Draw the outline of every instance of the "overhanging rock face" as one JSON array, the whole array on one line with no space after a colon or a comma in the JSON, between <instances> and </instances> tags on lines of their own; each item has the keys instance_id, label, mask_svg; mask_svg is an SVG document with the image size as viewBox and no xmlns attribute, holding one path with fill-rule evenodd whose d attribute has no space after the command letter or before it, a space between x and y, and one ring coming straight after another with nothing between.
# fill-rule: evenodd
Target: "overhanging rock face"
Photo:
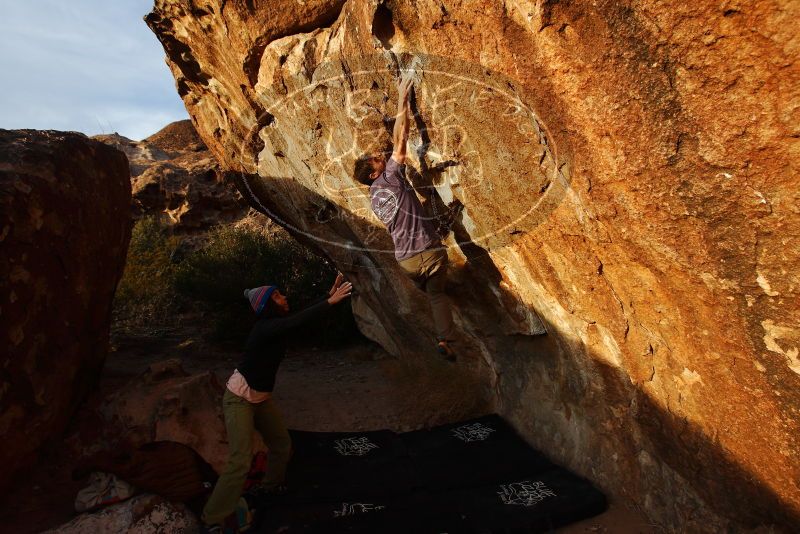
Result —
<instances>
[{"instance_id":1,"label":"overhanging rock face","mask_svg":"<svg viewBox=\"0 0 800 534\"><path fill-rule=\"evenodd\" d=\"M798 163L800 156L800 74L796 59L800 39L792 29L799 7L787 0L758 4L664 1L575 3L512 1L506 2L244 1L158 0L147 21L163 44L180 93L202 137L251 202L332 259L356 284L355 308L362 330L399 356L428 358L433 334L425 297L405 279L393 259L389 237L369 209L366 189L352 179L353 163L363 152L385 146L397 97L395 79L400 70L415 78L409 173L432 216L443 217L454 198L465 205L447 240L453 268L450 285L465 358L484 374L498 406L537 447L615 493L633 498L656 520L680 529L715 529L728 523L789 525L800 516L800 463L798 457L800 358Z\"/></svg>"}]
</instances>

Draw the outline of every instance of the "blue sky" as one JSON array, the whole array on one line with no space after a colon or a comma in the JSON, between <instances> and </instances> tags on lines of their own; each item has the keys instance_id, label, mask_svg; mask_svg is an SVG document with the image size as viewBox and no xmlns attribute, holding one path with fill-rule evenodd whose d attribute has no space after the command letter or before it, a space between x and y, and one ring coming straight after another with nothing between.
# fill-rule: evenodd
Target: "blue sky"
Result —
<instances>
[{"instance_id":1,"label":"blue sky","mask_svg":"<svg viewBox=\"0 0 800 534\"><path fill-rule=\"evenodd\" d=\"M143 21L143 16L150 11L154 0L0 0L0 71L3 80L0 101L0 128L10 129L29 128L79 131L90 135L115 132L136 140L146 137L171 122L189 117L175 89L174 80L164 61L164 52L159 42Z\"/></svg>"}]
</instances>

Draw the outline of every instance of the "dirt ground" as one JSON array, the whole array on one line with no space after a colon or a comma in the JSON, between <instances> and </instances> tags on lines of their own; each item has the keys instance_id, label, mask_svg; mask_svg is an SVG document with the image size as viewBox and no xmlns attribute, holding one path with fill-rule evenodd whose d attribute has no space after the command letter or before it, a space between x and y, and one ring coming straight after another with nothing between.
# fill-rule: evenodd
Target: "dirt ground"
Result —
<instances>
[{"instance_id":1,"label":"dirt ground","mask_svg":"<svg viewBox=\"0 0 800 534\"><path fill-rule=\"evenodd\" d=\"M278 374L275 398L290 428L319 431L360 431L386 428L403 431L461 420L490 412L491 408L479 394L481 387L456 365L439 360L434 354L424 367L404 363L392 357L375 344L362 340L348 347L332 350L308 348L290 351ZM235 366L239 353L209 345L181 329L139 332L134 335L116 336L95 399L141 373L153 362L178 357L188 372L212 370L223 384ZM0 506L0 530L22 534L38 532L64 523L72 517L72 501L80 486L68 477L74 460L65 457L57 442L42 453L40 463L17 482L15 491L5 496ZM632 534L658 532L637 511L621 503L614 503L606 514L560 529L561 533L609 533Z\"/></svg>"}]
</instances>

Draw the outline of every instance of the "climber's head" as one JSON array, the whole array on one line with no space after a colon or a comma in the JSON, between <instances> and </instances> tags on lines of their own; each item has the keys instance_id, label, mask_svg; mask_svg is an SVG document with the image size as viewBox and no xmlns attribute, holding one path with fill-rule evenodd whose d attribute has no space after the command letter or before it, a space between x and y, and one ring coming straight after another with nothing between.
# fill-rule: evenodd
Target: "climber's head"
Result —
<instances>
[{"instance_id":1,"label":"climber's head","mask_svg":"<svg viewBox=\"0 0 800 534\"><path fill-rule=\"evenodd\" d=\"M385 153L379 151L365 153L356 160L354 174L355 179L362 184L369 185L385 170L387 158Z\"/></svg>"},{"instance_id":2,"label":"climber's head","mask_svg":"<svg viewBox=\"0 0 800 534\"><path fill-rule=\"evenodd\" d=\"M269 302L267 305L267 309L265 312L271 316L282 316L288 314L290 307L286 296L276 289L272 294Z\"/></svg>"},{"instance_id":3,"label":"climber's head","mask_svg":"<svg viewBox=\"0 0 800 534\"><path fill-rule=\"evenodd\" d=\"M259 317L272 317L286 315L289 310L289 305L285 296L280 292L276 286L267 285L245 290L244 295L248 300L255 314Z\"/></svg>"}]
</instances>

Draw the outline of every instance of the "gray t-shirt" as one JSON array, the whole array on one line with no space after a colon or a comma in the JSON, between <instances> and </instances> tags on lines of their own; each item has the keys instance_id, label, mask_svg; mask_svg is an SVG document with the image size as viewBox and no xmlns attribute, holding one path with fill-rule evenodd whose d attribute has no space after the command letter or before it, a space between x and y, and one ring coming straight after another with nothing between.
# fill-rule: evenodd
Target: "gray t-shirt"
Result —
<instances>
[{"instance_id":1,"label":"gray t-shirt","mask_svg":"<svg viewBox=\"0 0 800 534\"><path fill-rule=\"evenodd\" d=\"M399 165L393 158L388 159L384 173L374 180L370 187L371 206L373 211L386 226L394 242L396 260L401 261L407 259L425 250L440 240L433 222L424 212L423 208L413 189L404 176L405 165Z\"/></svg>"}]
</instances>

